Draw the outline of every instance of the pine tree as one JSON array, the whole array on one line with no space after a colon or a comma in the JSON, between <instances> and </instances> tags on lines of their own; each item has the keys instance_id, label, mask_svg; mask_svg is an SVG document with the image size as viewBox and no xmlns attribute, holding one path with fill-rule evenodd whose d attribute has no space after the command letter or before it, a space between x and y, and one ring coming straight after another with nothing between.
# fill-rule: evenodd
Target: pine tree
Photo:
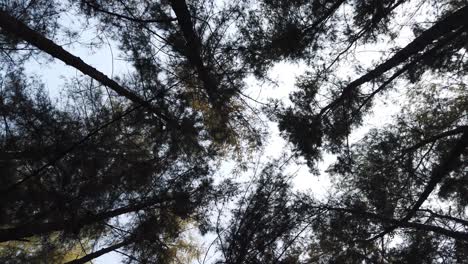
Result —
<instances>
[{"instance_id":1,"label":"pine tree","mask_svg":"<svg viewBox=\"0 0 468 264\"><path fill-rule=\"evenodd\" d=\"M467 68L468 8L466 1L387 0L383 1L357 0L284 1L278 0L203 1L91 0L37 1L5 1L0 4L0 223L1 259L8 263L31 262L54 262L85 263L110 252L120 252L128 263L177 263L180 253L191 246L182 236L187 222L197 225L201 233L216 232L217 262L222 263L462 263L467 259L468 227L465 210L468 203L468 140L466 72ZM244 190L233 175L226 181L216 180L221 163L231 159L238 171L245 170L255 155L259 160L268 130L261 121L264 116L275 122L291 147L292 156L267 163ZM297 79L296 89L290 93L290 102L275 101L259 106L257 100L246 94L248 78L269 83L269 72L276 64L284 62L301 65L308 70ZM105 43L103 32L132 70L126 75L108 76L74 53L71 47L62 43L79 39L79 30L96 29L96 42L89 46L94 49ZM325 153L337 158L327 171L333 183L328 197L317 199L313 194L296 191L285 167L303 160L313 173L320 173L317 166ZM63 84L59 98L54 99L46 92L44 80L27 70L30 60L61 62L81 73ZM379 108L379 101L391 102L394 93L402 108L384 125L369 129L362 138L355 139L356 133ZM220 200L227 205L227 221L213 220L213 208ZM364 65L361 51L382 45L385 49ZM60 23L67 16L79 18L82 24L70 25ZM62 253L68 250L76 253L75 260Z\"/></svg>"}]
</instances>

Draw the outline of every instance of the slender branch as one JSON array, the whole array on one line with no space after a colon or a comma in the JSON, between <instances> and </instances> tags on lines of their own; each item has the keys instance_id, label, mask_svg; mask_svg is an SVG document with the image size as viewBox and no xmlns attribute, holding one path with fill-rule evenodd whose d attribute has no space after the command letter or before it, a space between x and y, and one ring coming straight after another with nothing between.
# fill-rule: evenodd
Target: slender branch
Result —
<instances>
[{"instance_id":1,"label":"slender branch","mask_svg":"<svg viewBox=\"0 0 468 264\"><path fill-rule=\"evenodd\" d=\"M463 133L468 129L468 126L460 126L452 130L446 131L441 133L425 139L412 146L405 149L401 152L406 153L411 152L430 143L431 143L446 137L455 135Z\"/></svg>"},{"instance_id":2,"label":"slender branch","mask_svg":"<svg viewBox=\"0 0 468 264\"><path fill-rule=\"evenodd\" d=\"M113 16L118 17L118 18L128 20L133 22L142 23L167 23L172 22L178 20L175 18L170 18L172 17L167 18L157 19L143 19L125 15L106 10L99 6L91 2L84 0L85 4L92 8L93 10Z\"/></svg>"},{"instance_id":3,"label":"slender branch","mask_svg":"<svg viewBox=\"0 0 468 264\"><path fill-rule=\"evenodd\" d=\"M321 116L337 105L347 97L348 97L351 92L361 85L374 79L380 76L391 69L402 63L415 54L425 49L429 45L441 37L463 26L468 24L468 20L466 18L468 15L468 6L465 6L437 23L433 26L425 31L406 46L395 54L392 57L376 67L372 70L364 75L348 84L343 90L342 94L335 100L322 109L319 114Z\"/></svg>"},{"instance_id":4,"label":"slender branch","mask_svg":"<svg viewBox=\"0 0 468 264\"><path fill-rule=\"evenodd\" d=\"M436 226L424 224L413 222L411 222L389 218L376 214L364 211L353 209L342 208L330 207L325 206L324 208L331 211L337 211L349 213L354 215L358 215L370 219L375 219L384 222L392 224L393 226L397 226L403 228L411 228L419 230L428 231L436 233L460 240L468 241L468 233L464 232L454 231L446 229Z\"/></svg>"},{"instance_id":5,"label":"slender branch","mask_svg":"<svg viewBox=\"0 0 468 264\"><path fill-rule=\"evenodd\" d=\"M450 220L463 225L468 226L468 221L463 219L458 218L448 215L444 215L440 214L428 209L419 209L418 212L426 212L430 214L432 216L437 218Z\"/></svg>"},{"instance_id":6,"label":"slender branch","mask_svg":"<svg viewBox=\"0 0 468 264\"><path fill-rule=\"evenodd\" d=\"M103 255L128 245L134 242L134 240L130 239L128 239L121 242L105 248L103 248L99 250L84 256L78 259L76 259L72 261L67 262L64 264L84 264L90 261Z\"/></svg>"},{"instance_id":7,"label":"slender branch","mask_svg":"<svg viewBox=\"0 0 468 264\"><path fill-rule=\"evenodd\" d=\"M0 229L0 242L15 240L36 235L41 235L56 231L68 230L73 229L73 231L77 231L83 227L94 223L125 214L142 210L146 208L154 206L165 201L172 200L171 195L161 195L144 202L122 207L108 211L102 212L95 214L89 214L82 217L62 220L54 222L37 223L4 229Z\"/></svg>"},{"instance_id":8,"label":"slender branch","mask_svg":"<svg viewBox=\"0 0 468 264\"><path fill-rule=\"evenodd\" d=\"M322 16L316 21L314 23L303 30L303 34L306 34L314 30L321 24L326 20L332 16L335 12L346 0L338 0L327 10L323 16Z\"/></svg>"},{"instance_id":9,"label":"slender branch","mask_svg":"<svg viewBox=\"0 0 468 264\"><path fill-rule=\"evenodd\" d=\"M32 173L1 191L0 197L1 197L9 193L28 180L36 177L40 177L41 173L51 166L52 166L62 159L64 157L73 151L92 137L104 129L120 120L126 116L130 114L141 107L143 106L141 104L131 108L122 114L115 118L103 124L83 137L83 138L76 142L64 151L48 162ZM155 97L148 100L149 102L155 99Z\"/></svg>"},{"instance_id":10,"label":"slender branch","mask_svg":"<svg viewBox=\"0 0 468 264\"><path fill-rule=\"evenodd\" d=\"M453 170L458 163L460 157L465 150L468 145L468 127L464 127L464 132L460 139L456 142L453 148L437 167L433 171L428 184L418 200L403 220L404 221L408 220L412 217L434 189L439 182L447 175Z\"/></svg>"},{"instance_id":11,"label":"slender branch","mask_svg":"<svg viewBox=\"0 0 468 264\"><path fill-rule=\"evenodd\" d=\"M352 118L357 115L365 105L371 101L375 95L381 92L386 89L388 85L401 75L410 69L417 65L417 63L431 57L435 56L437 52L451 42L451 41L462 33L462 31L466 30L466 27L462 27L456 31L452 32L449 36L437 42L437 45L436 45L428 51L421 55L417 57L410 62L405 65L398 70L389 78L384 82L365 99L361 104L356 111L353 111Z\"/></svg>"},{"instance_id":12,"label":"slender branch","mask_svg":"<svg viewBox=\"0 0 468 264\"><path fill-rule=\"evenodd\" d=\"M464 127L464 132L460 139L455 143L452 149L442 160L439 165L434 168L431 174L429 182L426 186L424 190L421 194L416 202L403 218L399 221L402 223L409 221L416 213L419 209L436 187L439 182L454 169L459 162L459 158L468 146L468 127ZM399 225L394 225L388 228L379 234L367 240L370 241L380 238L398 228L401 224Z\"/></svg>"}]
</instances>

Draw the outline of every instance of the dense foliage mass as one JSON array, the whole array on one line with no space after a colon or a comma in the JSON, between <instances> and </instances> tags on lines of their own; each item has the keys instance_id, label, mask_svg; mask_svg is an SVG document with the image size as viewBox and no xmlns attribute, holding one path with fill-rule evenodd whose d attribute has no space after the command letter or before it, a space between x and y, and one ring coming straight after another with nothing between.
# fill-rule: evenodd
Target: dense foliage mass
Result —
<instances>
[{"instance_id":1,"label":"dense foliage mass","mask_svg":"<svg viewBox=\"0 0 468 264\"><path fill-rule=\"evenodd\" d=\"M468 263L468 94L466 73L468 69L468 2L463 0L292 0L224 1L202 0L106 0L3 0L0 5L0 263L86 263L111 252L119 252L124 263L422 263ZM307 70L298 72L296 86L288 100L269 99L266 104L248 95L274 83L269 73L280 63L298 64ZM108 76L77 55L74 50L98 50L109 45L129 67L128 73ZM290 168L306 165L312 174L326 175L333 183L325 196L296 190ZM31 66L33 61L76 69L76 76L68 76L54 94L50 94L39 69ZM287 144L283 154L269 162L256 162L271 143L270 124L276 125ZM394 104L395 113L371 129L365 122L389 108L383 104ZM206 248L192 240L187 231L216 239ZM319 169L325 155L335 158L326 171ZM94 40L90 43L81 43L83 31ZM248 79L264 83L262 88L249 86ZM227 170L225 164L233 164L234 170Z\"/></svg>"}]
</instances>

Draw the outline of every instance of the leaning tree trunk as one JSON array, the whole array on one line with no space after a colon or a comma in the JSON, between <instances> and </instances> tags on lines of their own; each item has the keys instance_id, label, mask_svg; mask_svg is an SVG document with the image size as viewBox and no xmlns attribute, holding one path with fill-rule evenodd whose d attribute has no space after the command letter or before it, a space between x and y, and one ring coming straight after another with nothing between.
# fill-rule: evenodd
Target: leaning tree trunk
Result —
<instances>
[{"instance_id":1,"label":"leaning tree trunk","mask_svg":"<svg viewBox=\"0 0 468 264\"><path fill-rule=\"evenodd\" d=\"M10 34L22 39L41 50L71 66L115 91L118 95L122 96L139 105L143 105L160 118L170 124L172 123L171 119L161 110L131 91L123 87L100 71L89 65L79 58L66 51L60 46L15 18L11 16L6 12L0 10L0 27Z\"/></svg>"}]
</instances>

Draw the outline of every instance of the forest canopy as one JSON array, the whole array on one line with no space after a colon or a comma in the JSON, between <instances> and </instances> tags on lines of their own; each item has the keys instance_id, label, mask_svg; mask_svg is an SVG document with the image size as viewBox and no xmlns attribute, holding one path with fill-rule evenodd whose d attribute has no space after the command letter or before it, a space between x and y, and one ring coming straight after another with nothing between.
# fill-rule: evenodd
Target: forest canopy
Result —
<instances>
[{"instance_id":1,"label":"forest canopy","mask_svg":"<svg viewBox=\"0 0 468 264\"><path fill-rule=\"evenodd\" d=\"M468 263L468 55L468 2L464 0L237 0L233 1L195 0L1 0L0 9L0 263L97 263L111 253L120 263L279 263L283 264L338 263ZM291 87L284 82L292 76L296 82Z\"/></svg>"}]
</instances>

